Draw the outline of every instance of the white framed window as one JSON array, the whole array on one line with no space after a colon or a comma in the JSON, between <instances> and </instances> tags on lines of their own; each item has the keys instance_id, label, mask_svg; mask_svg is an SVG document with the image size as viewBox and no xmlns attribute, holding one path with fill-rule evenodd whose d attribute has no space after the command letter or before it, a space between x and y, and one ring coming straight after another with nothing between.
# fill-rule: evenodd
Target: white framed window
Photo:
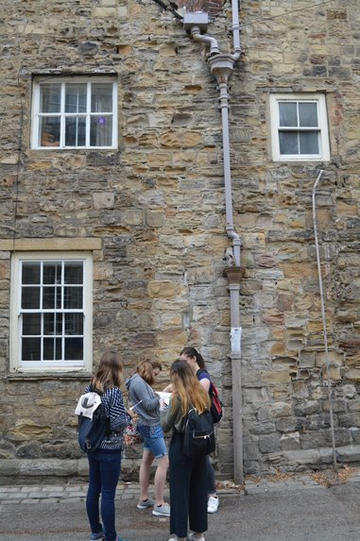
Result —
<instances>
[{"instance_id":1,"label":"white framed window","mask_svg":"<svg viewBox=\"0 0 360 541\"><path fill-rule=\"evenodd\" d=\"M35 78L33 84L32 131L32 149L86 149L92 148L111 149L117 147L117 84L114 78L99 77L87 78L82 77L60 78L54 77Z\"/></svg>"},{"instance_id":2,"label":"white framed window","mask_svg":"<svg viewBox=\"0 0 360 541\"><path fill-rule=\"evenodd\" d=\"M30 252L14 254L12 260L11 286L10 345L10 370L22 372L61 371L91 371L92 357L92 260L91 254L77 253Z\"/></svg>"},{"instance_id":3,"label":"white framed window","mask_svg":"<svg viewBox=\"0 0 360 541\"><path fill-rule=\"evenodd\" d=\"M272 156L274 161L328 161L330 156L327 117L325 96L321 94L270 94L270 110L272 145Z\"/></svg>"}]
</instances>

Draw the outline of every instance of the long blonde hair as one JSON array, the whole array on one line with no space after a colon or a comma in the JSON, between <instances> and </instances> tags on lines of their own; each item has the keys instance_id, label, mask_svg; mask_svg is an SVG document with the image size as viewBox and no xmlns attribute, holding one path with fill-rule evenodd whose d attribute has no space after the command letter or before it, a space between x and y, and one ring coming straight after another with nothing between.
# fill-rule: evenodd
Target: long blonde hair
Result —
<instances>
[{"instance_id":1,"label":"long blonde hair","mask_svg":"<svg viewBox=\"0 0 360 541\"><path fill-rule=\"evenodd\" d=\"M94 390L101 392L105 392L107 389L115 387L120 387L123 377L123 364L117 352L108 350L102 356L99 365L91 380L91 385Z\"/></svg>"},{"instance_id":2,"label":"long blonde hair","mask_svg":"<svg viewBox=\"0 0 360 541\"><path fill-rule=\"evenodd\" d=\"M199 414L200 414L209 409L211 404L209 394L202 386L191 368L186 361L179 359L172 364L170 371L170 379L173 386L173 398L178 397L180 400L182 413L184 417L188 412L191 406L195 408ZM172 407L175 407L176 400L171 400Z\"/></svg>"}]
</instances>

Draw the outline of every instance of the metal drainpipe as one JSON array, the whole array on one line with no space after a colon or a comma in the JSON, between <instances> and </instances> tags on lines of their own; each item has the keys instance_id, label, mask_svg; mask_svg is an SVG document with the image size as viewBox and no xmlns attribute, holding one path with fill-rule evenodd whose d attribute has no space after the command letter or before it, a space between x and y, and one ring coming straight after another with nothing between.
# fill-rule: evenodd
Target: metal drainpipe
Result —
<instances>
[{"instance_id":1,"label":"metal drainpipe","mask_svg":"<svg viewBox=\"0 0 360 541\"><path fill-rule=\"evenodd\" d=\"M231 269L227 275L229 284L231 328L230 335L231 352L230 355L232 366L232 389L233 423L234 467L234 481L237 483L243 483L243 445L242 422L242 398L241 365L241 340L242 330L240 324L240 306L239 301L241 272L233 275L233 280L230 276ZM220 83L218 77L220 96L220 104L222 120L223 152L224 181L225 189L226 215L226 229L228 236L232 239L234 262L234 268L240 268L240 236L235 232L233 221L232 190L230 152L229 121L229 98L227 77L226 75Z\"/></svg>"},{"instance_id":2,"label":"metal drainpipe","mask_svg":"<svg viewBox=\"0 0 360 541\"><path fill-rule=\"evenodd\" d=\"M240 57L241 53L240 36L239 11L239 5L238 0L232 0L232 23L233 45L234 53L231 55L234 61L237 61Z\"/></svg>"},{"instance_id":3,"label":"metal drainpipe","mask_svg":"<svg viewBox=\"0 0 360 541\"><path fill-rule=\"evenodd\" d=\"M226 208L226 230L228 235L233 241L233 253L236 266L240 266L240 238L234 229L233 218L232 195L232 183L231 174L230 151L229 122L229 98L227 76L220 74L216 74L219 85L220 99L219 97L222 120L223 155L223 160Z\"/></svg>"},{"instance_id":4,"label":"metal drainpipe","mask_svg":"<svg viewBox=\"0 0 360 541\"><path fill-rule=\"evenodd\" d=\"M216 39L210 36L205 34L201 34L200 28L197 26L193 26L191 29L191 34L193 39L196 41L204 42L210 46L210 54L216 54L220 53L219 47Z\"/></svg>"},{"instance_id":5,"label":"metal drainpipe","mask_svg":"<svg viewBox=\"0 0 360 541\"><path fill-rule=\"evenodd\" d=\"M226 231L228 236L232 241L232 254L233 258L232 265L224 270L228 280L230 299L230 314L231 320L230 343L230 357L232 364L232 388L233 422L234 474L234 482L243 483L243 451L242 428L242 395L241 372L241 336L239 295L240 289L240 280L244 271L240 266L240 250L241 242L240 237L235 230L233 220L232 193L229 126L229 102L228 81L233 70L234 63L239 59L241 52L239 32L238 0L232 0L232 22L234 54L221 54L216 39L208 35L202 34L199 27L194 23L191 27L191 34L194 40L210 45L209 66L218 83L220 94L219 98L222 121L223 157L226 215Z\"/></svg>"}]
</instances>

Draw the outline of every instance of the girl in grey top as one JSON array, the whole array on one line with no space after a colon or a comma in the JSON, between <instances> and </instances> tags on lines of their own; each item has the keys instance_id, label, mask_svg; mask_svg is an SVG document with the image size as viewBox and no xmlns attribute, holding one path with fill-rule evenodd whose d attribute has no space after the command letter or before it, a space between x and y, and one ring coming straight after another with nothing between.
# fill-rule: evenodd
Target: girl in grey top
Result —
<instances>
[{"instance_id":1,"label":"girl in grey top","mask_svg":"<svg viewBox=\"0 0 360 541\"><path fill-rule=\"evenodd\" d=\"M140 496L137 507L140 510L153 507L152 514L156 516L170 516L170 505L164 502L164 490L168 465L168 459L164 436L160 423L160 416L159 412L160 404L159 397L156 395L151 386L155 380L154 368L150 361L141 361L137 367L137 372L126 381L126 385L130 402L138 417L137 428L144 442L143 455L139 473L140 491ZM148 497L149 482L151 466L155 458L157 461L157 468L154 481L155 489L155 502Z\"/></svg>"},{"instance_id":2,"label":"girl in grey top","mask_svg":"<svg viewBox=\"0 0 360 541\"><path fill-rule=\"evenodd\" d=\"M145 379L136 373L125 381L128 392L129 399L133 405L136 405L135 409L136 413L139 418L138 422L138 426L140 425L153 426L159 423L159 398L155 393L151 387L146 381L146 375Z\"/></svg>"}]
</instances>

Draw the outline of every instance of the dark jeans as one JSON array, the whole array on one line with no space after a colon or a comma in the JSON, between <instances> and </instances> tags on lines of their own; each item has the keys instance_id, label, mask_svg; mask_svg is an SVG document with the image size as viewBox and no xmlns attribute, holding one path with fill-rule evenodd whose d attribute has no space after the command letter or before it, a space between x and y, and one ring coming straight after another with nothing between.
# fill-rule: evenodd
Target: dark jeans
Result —
<instances>
[{"instance_id":1,"label":"dark jeans","mask_svg":"<svg viewBox=\"0 0 360 541\"><path fill-rule=\"evenodd\" d=\"M216 494L216 490L215 473L214 469L211 463L210 458L209 456L206 456L206 460L207 478L207 489L208 495L212 494Z\"/></svg>"},{"instance_id":2,"label":"dark jeans","mask_svg":"<svg viewBox=\"0 0 360 541\"><path fill-rule=\"evenodd\" d=\"M183 453L183 434L174 433L171 441L169 450L170 490L170 504L171 508L170 525L170 533L175 535L180 538L186 538L188 530L188 521L191 530L198 533L206 532L207 528L207 476L206 457L195 459L188 458Z\"/></svg>"},{"instance_id":3,"label":"dark jeans","mask_svg":"<svg viewBox=\"0 0 360 541\"><path fill-rule=\"evenodd\" d=\"M106 541L115 541L117 536L115 526L115 505L114 501L116 488L120 472L121 458L121 450L108 452L101 450L88 455L89 467L89 484L86 503L86 508L92 533L97 533L101 531L102 527L99 517L99 498L101 493L101 513L105 534Z\"/></svg>"}]
</instances>

